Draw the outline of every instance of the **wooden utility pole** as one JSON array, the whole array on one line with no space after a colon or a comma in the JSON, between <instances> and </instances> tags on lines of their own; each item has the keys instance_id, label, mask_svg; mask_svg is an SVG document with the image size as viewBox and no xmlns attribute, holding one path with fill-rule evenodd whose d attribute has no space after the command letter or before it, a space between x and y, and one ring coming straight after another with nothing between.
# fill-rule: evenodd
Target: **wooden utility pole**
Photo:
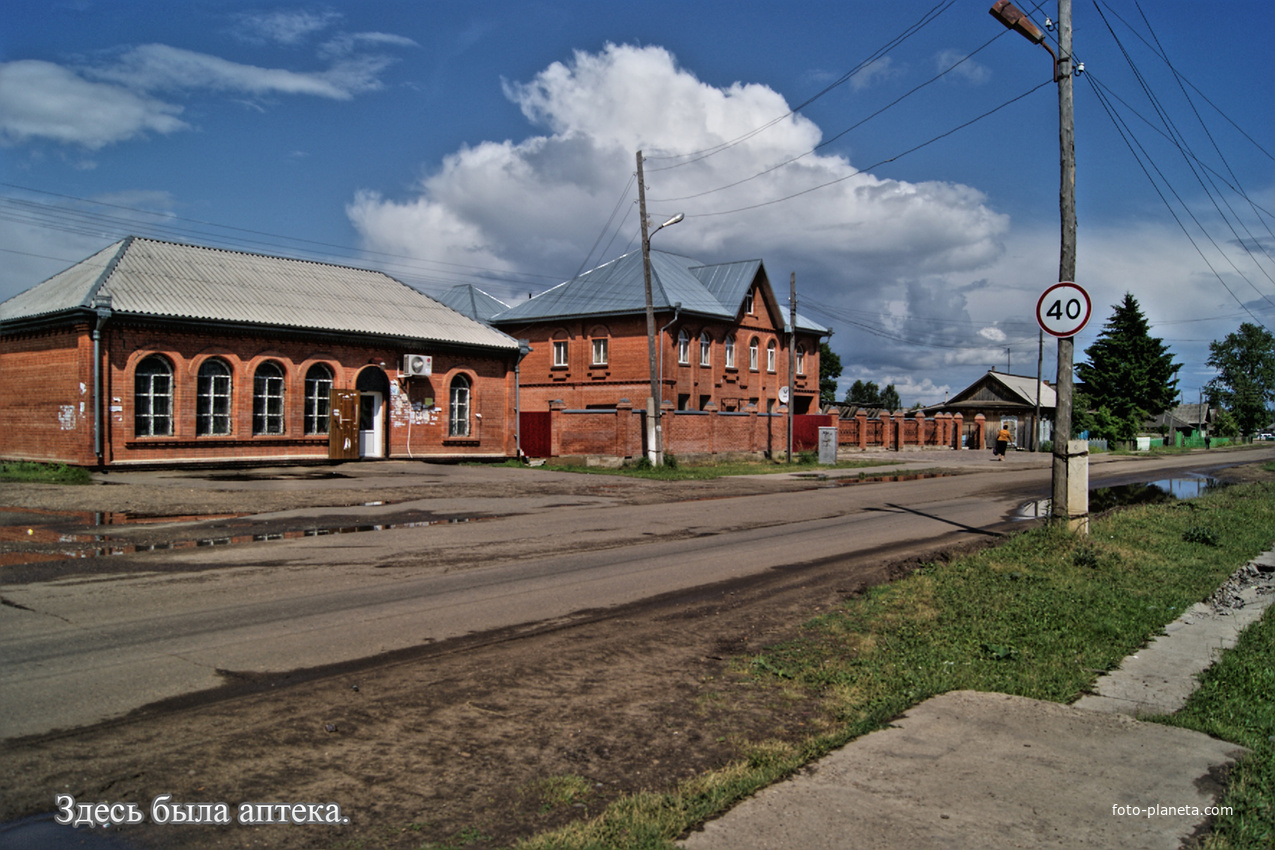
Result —
<instances>
[{"instance_id":1,"label":"wooden utility pole","mask_svg":"<svg viewBox=\"0 0 1275 850\"><path fill-rule=\"evenodd\" d=\"M1075 282L1077 228L1075 194L1075 158L1071 0L1059 0L1058 9L1059 51L1056 66L1056 77L1059 93L1061 179L1060 186L1061 242L1060 249L1059 282ZM1070 518L1068 470L1072 412L1074 343L1072 337L1060 337L1058 341L1056 401L1053 447L1051 516L1055 521L1068 522Z\"/></svg>"},{"instance_id":2,"label":"wooden utility pole","mask_svg":"<svg viewBox=\"0 0 1275 850\"><path fill-rule=\"evenodd\" d=\"M790 274L790 298L788 348L788 371L787 432L787 462L791 464L793 452L794 434L794 417L795 397L794 393L795 379L795 320L797 303L796 302L795 271Z\"/></svg>"},{"instance_id":3,"label":"wooden utility pole","mask_svg":"<svg viewBox=\"0 0 1275 850\"><path fill-rule=\"evenodd\" d=\"M659 466L663 464L662 449L658 424L660 392L657 358L656 335L650 261L650 235L646 207L642 153L639 149L636 156L645 297L645 307L648 341L650 392L646 407L647 455L652 465Z\"/></svg>"}]
</instances>

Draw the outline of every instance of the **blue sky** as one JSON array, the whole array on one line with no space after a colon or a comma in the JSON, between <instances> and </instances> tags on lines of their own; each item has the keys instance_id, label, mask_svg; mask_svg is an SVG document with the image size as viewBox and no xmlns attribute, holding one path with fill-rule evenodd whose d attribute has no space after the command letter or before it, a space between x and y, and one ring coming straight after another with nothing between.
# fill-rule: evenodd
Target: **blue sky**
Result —
<instances>
[{"instance_id":1,"label":"blue sky","mask_svg":"<svg viewBox=\"0 0 1275 850\"><path fill-rule=\"evenodd\" d=\"M856 379L895 384L905 404L939 402L992 367L1034 375L1037 353L1036 300L1058 275L1058 106L1049 55L987 15L992 0L874 3L367 2L314 5L6 0L0 59L0 301L130 234L379 268L429 293L471 282L511 304L637 246L635 152L644 151L651 217L687 216L657 236L655 246L712 262L762 257L782 300L795 271L801 312L834 328L830 343L845 365L841 394ZM1078 280L1094 298L1094 318L1077 339L1077 360L1128 290L1180 362L1183 400L1194 401L1207 378L1207 346L1247 321L1275 327L1275 130L1268 55L1275 19L1268 3L1143 2L1075 0L1075 51L1086 71L1076 82ZM1042 25L1057 4L1018 3ZM1056 346L1046 337L1044 375L1053 379Z\"/></svg>"}]
</instances>

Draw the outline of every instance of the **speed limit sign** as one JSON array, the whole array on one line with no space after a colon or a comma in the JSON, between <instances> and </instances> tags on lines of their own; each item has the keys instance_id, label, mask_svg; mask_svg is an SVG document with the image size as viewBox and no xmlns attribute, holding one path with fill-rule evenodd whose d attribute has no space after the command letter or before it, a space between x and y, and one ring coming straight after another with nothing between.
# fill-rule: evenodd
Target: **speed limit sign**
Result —
<instances>
[{"instance_id":1,"label":"speed limit sign","mask_svg":"<svg viewBox=\"0 0 1275 850\"><path fill-rule=\"evenodd\" d=\"M1036 310L1036 314L1039 325L1045 332L1057 337L1064 338L1074 336L1084 328L1090 318L1091 310L1091 302L1086 290L1073 282L1060 282L1047 289L1039 299Z\"/></svg>"}]
</instances>

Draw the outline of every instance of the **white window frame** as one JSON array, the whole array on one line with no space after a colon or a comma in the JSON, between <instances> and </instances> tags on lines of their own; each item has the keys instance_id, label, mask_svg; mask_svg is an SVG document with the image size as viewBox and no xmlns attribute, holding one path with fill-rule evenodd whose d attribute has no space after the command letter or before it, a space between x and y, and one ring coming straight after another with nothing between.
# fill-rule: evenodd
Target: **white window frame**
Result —
<instances>
[{"instance_id":1,"label":"white window frame","mask_svg":"<svg viewBox=\"0 0 1275 850\"><path fill-rule=\"evenodd\" d=\"M305 394L304 409L304 433L308 435L328 435L330 427L330 402L334 376L332 371L326 364L318 363L311 366L307 371L304 383Z\"/></svg>"},{"instance_id":2,"label":"white window frame","mask_svg":"<svg viewBox=\"0 0 1275 850\"><path fill-rule=\"evenodd\" d=\"M567 340L553 340L553 366L557 368L567 367L569 362L568 358L569 352Z\"/></svg>"},{"instance_id":3,"label":"white window frame","mask_svg":"<svg viewBox=\"0 0 1275 850\"><path fill-rule=\"evenodd\" d=\"M712 345L711 335L707 331L703 331L700 336L700 365L704 367L711 367L712 353L711 355Z\"/></svg>"},{"instance_id":4,"label":"white window frame","mask_svg":"<svg viewBox=\"0 0 1275 850\"><path fill-rule=\"evenodd\" d=\"M777 368L777 345L775 340L769 340L767 347L767 371L772 374L776 372Z\"/></svg>"},{"instance_id":5,"label":"white window frame","mask_svg":"<svg viewBox=\"0 0 1275 850\"><path fill-rule=\"evenodd\" d=\"M604 366L608 364L609 345L608 344L609 340L604 337L591 339L592 363L593 366Z\"/></svg>"},{"instance_id":6,"label":"white window frame","mask_svg":"<svg viewBox=\"0 0 1275 850\"><path fill-rule=\"evenodd\" d=\"M219 358L210 358L202 363L197 374L196 436L225 436L232 434L233 406L233 371L225 361Z\"/></svg>"},{"instance_id":7,"label":"white window frame","mask_svg":"<svg viewBox=\"0 0 1275 850\"><path fill-rule=\"evenodd\" d=\"M796 366L795 371L797 375L805 375L805 356L806 354L804 346L799 345L796 349Z\"/></svg>"},{"instance_id":8,"label":"white window frame","mask_svg":"<svg viewBox=\"0 0 1275 850\"><path fill-rule=\"evenodd\" d=\"M134 433L136 437L171 436L173 432L173 372L171 364L162 355L152 354L139 361L134 372Z\"/></svg>"},{"instance_id":9,"label":"white window frame","mask_svg":"<svg viewBox=\"0 0 1275 850\"><path fill-rule=\"evenodd\" d=\"M749 343L749 370L755 372L759 371L760 354L759 341L755 336Z\"/></svg>"},{"instance_id":10,"label":"white window frame","mask_svg":"<svg viewBox=\"0 0 1275 850\"><path fill-rule=\"evenodd\" d=\"M725 349L725 369L736 369L736 362L735 339L734 335L728 335L724 343Z\"/></svg>"},{"instance_id":11,"label":"white window frame","mask_svg":"<svg viewBox=\"0 0 1275 850\"><path fill-rule=\"evenodd\" d=\"M253 378L253 436L277 436L285 433L285 409L284 398L286 373L281 365L273 361L265 361L258 365Z\"/></svg>"},{"instance_id":12,"label":"white window frame","mask_svg":"<svg viewBox=\"0 0 1275 850\"><path fill-rule=\"evenodd\" d=\"M688 333L683 329L679 331L677 342L678 342L678 363L681 365L689 365L690 361L690 339Z\"/></svg>"},{"instance_id":13,"label":"white window frame","mask_svg":"<svg viewBox=\"0 0 1275 850\"><path fill-rule=\"evenodd\" d=\"M461 373L452 378L449 388L449 423L448 436L461 438L470 436L471 384L469 378Z\"/></svg>"}]
</instances>

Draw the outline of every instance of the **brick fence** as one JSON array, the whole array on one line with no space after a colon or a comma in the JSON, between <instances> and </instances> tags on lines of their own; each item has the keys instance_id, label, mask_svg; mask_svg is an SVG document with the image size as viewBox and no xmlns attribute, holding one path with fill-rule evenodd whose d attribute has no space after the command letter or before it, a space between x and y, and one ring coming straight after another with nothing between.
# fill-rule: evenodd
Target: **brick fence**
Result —
<instances>
[{"instance_id":1,"label":"brick fence","mask_svg":"<svg viewBox=\"0 0 1275 850\"><path fill-rule=\"evenodd\" d=\"M710 404L705 411L679 411L666 404L661 417L665 451L678 456L777 455L787 450L787 412L783 409L775 413L759 412L751 407L742 412L721 412ZM612 409L568 409L563 402L556 401L549 404L547 457L603 457L620 459L641 457L645 450L645 410L623 400ZM839 447L843 450L886 449L890 450L962 449L963 416L940 414L930 419L919 413L910 416L902 411L869 420L865 413L838 421L833 415L807 415L803 433L822 425L837 425ZM984 449L983 416L979 414L968 448ZM814 449L816 445L794 440L794 450Z\"/></svg>"},{"instance_id":2,"label":"brick fence","mask_svg":"<svg viewBox=\"0 0 1275 850\"><path fill-rule=\"evenodd\" d=\"M971 436L970 445L963 446L964 419L962 414L939 414L929 419L919 412L910 416L905 412L883 413L879 418L869 419L863 410L856 417L840 419L838 425L838 447L865 450L871 448L893 450L933 448L959 448L986 449L983 414L977 414L974 420L977 426Z\"/></svg>"}]
</instances>

